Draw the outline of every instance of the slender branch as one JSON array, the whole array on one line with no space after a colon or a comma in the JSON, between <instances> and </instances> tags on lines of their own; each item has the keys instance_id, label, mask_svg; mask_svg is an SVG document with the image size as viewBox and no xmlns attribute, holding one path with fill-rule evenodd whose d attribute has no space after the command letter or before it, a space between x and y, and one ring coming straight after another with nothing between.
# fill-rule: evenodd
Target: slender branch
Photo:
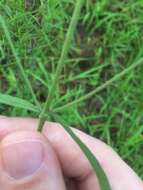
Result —
<instances>
[{"instance_id":1,"label":"slender branch","mask_svg":"<svg viewBox=\"0 0 143 190\"><path fill-rule=\"evenodd\" d=\"M142 64L143 64L143 58L141 58L141 59L127 68L123 70L123 71L116 75L114 77L107 81L105 83L98 87L94 90L90 92L84 96L67 104L58 108L54 109L53 112L59 112L74 105L86 100L87 99L88 99L97 93L101 91L106 88L106 87L110 85L114 82L118 80L123 76L128 73L128 72L132 70L138 66Z\"/></svg>"},{"instance_id":2,"label":"slender branch","mask_svg":"<svg viewBox=\"0 0 143 190\"><path fill-rule=\"evenodd\" d=\"M65 40L61 54L60 59L59 59L55 75L54 77L52 86L50 90L49 95L47 99L43 109L39 117L38 131L42 131L43 126L46 120L46 119L44 115L48 112L49 112L50 108L51 105L54 97L56 88L58 83L59 78L64 64L68 53L70 48L71 42L72 39L75 31L78 20L79 19L81 10L84 0L77 0L73 15L71 21L69 28L67 32Z\"/></svg>"},{"instance_id":3,"label":"slender branch","mask_svg":"<svg viewBox=\"0 0 143 190\"><path fill-rule=\"evenodd\" d=\"M21 75L22 75L25 82L32 96L35 103L39 108L40 106L40 105L36 97L31 85L27 76L22 65L19 57L16 51L10 36L8 29L4 20L2 16L0 16L0 22L2 26L5 33L5 35L8 41L12 52L15 58L17 64L21 73Z\"/></svg>"}]
</instances>

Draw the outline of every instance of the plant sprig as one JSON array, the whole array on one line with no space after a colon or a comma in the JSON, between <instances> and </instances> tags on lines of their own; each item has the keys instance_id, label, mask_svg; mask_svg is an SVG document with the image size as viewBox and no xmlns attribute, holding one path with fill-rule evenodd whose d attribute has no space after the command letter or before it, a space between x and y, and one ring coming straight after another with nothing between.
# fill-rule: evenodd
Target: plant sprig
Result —
<instances>
[{"instance_id":1,"label":"plant sprig","mask_svg":"<svg viewBox=\"0 0 143 190\"><path fill-rule=\"evenodd\" d=\"M51 89L50 90L49 95L47 99L43 109L39 117L38 130L40 132L42 131L44 124L46 120L47 119L46 114L51 114L51 116L55 118L56 122L60 122L64 128L75 141L80 147L81 149L84 153L91 164L93 168L94 172L95 171L98 178L101 189L102 190L111 190L110 183L109 185L108 179L104 171L96 158L86 145L73 133L73 131L60 120L60 117L55 114L51 112L51 106L55 93L55 91L57 87L59 78L64 64L68 53L70 48L70 43L73 37L74 33L76 29L77 23L80 16L80 14L84 0L77 0L69 28L67 32L65 40L61 54L61 56L58 63L54 78Z\"/></svg>"}]
</instances>

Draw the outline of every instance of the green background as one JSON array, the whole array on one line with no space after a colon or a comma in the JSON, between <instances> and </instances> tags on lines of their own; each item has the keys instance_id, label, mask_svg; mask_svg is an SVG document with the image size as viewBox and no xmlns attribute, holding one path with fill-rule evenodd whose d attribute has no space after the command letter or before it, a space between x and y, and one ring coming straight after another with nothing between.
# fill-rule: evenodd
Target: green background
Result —
<instances>
[{"instance_id":1,"label":"green background","mask_svg":"<svg viewBox=\"0 0 143 190\"><path fill-rule=\"evenodd\" d=\"M59 107L81 97L118 74L130 65L135 63L143 57L143 0L125 0L121 1L117 0L102 0L98 1L90 0L86 0L71 47L71 49L60 79L58 90L55 89L55 99L52 104L53 109ZM143 177L143 79L143 64L124 76L87 100L61 111L60 114L67 123L84 131L103 140L114 148L122 157L126 161L130 164L141 177ZM63 0L35 1L25 0L25 4L22 0L0 0L0 13L5 20L15 49L19 56L26 73L31 83L38 101L43 105L48 94L61 51L67 29L71 18L75 3L75 0ZM7 94L33 102L32 98L18 69L15 59L0 24L0 93ZM16 108L0 104L0 114L11 116L27 116L38 117L38 114L20 108Z\"/></svg>"}]
</instances>

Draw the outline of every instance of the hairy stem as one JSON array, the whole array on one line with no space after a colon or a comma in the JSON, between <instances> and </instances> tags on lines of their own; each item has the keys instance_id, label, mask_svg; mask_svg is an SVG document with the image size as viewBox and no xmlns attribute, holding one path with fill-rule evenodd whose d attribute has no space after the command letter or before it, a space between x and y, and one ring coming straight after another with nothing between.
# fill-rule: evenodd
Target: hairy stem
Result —
<instances>
[{"instance_id":1,"label":"hairy stem","mask_svg":"<svg viewBox=\"0 0 143 190\"><path fill-rule=\"evenodd\" d=\"M38 131L42 131L43 126L46 120L45 116L47 112L51 111L50 110L50 107L52 103L55 93L56 88L58 83L59 78L64 64L68 53L70 48L71 41L73 37L76 27L78 20L79 19L81 10L84 0L77 0L71 21L70 25L67 32L65 40L61 54L60 59L59 59L55 75L54 76L53 83L49 93L49 95L47 99L43 109L39 117Z\"/></svg>"}]
</instances>

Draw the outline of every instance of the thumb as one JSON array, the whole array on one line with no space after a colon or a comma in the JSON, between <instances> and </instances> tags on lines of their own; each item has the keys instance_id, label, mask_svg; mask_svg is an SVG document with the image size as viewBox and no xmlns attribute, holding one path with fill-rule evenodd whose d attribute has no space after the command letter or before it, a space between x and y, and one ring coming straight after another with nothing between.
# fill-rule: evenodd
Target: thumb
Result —
<instances>
[{"instance_id":1,"label":"thumb","mask_svg":"<svg viewBox=\"0 0 143 190\"><path fill-rule=\"evenodd\" d=\"M60 165L54 151L44 136L36 132L22 131L24 132L15 132L5 137L0 143L0 185L1 189L6 190L56 190L58 186L58 190L65 190L64 180L62 175Z\"/></svg>"}]
</instances>

